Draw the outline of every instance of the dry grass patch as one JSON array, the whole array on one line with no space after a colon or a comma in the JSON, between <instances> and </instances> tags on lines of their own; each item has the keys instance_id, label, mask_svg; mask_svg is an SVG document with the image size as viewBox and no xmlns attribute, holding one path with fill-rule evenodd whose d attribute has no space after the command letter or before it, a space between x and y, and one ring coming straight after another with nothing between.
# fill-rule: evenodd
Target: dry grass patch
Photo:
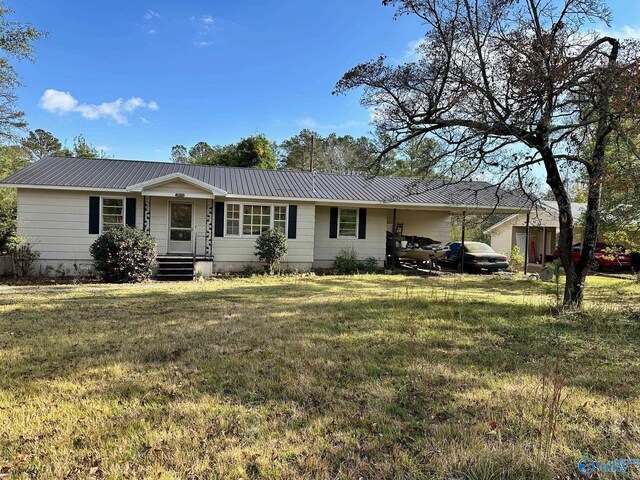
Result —
<instances>
[{"instance_id":1,"label":"dry grass patch","mask_svg":"<svg viewBox=\"0 0 640 480\"><path fill-rule=\"evenodd\" d=\"M553 285L492 277L432 278L360 276L356 277L257 278L210 282L113 286L0 287L0 474L12 477L65 478L414 478L437 479L564 478L577 476L577 461L585 455L599 459L640 458L639 374L640 328L636 310L640 287L628 281L590 277L586 313L560 317L551 315ZM556 359L565 385L550 456L539 456L544 392L540 388Z\"/></svg>"}]
</instances>

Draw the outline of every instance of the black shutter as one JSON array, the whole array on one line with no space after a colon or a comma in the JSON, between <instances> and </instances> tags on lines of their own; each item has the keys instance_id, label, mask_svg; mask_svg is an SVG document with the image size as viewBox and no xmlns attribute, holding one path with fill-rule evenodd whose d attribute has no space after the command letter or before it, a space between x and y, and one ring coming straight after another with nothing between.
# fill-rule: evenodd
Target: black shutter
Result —
<instances>
[{"instance_id":1,"label":"black shutter","mask_svg":"<svg viewBox=\"0 0 640 480\"><path fill-rule=\"evenodd\" d=\"M331 207L330 212L330 226L329 237L332 238L337 238L338 230L338 207Z\"/></svg>"},{"instance_id":2,"label":"black shutter","mask_svg":"<svg viewBox=\"0 0 640 480\"><path fill-rule=\"evenodd\" d=\"M287 235L289 239L295 239L297 234L297 205L289 205L288 218L288 229Z\"/></svg>"},{"instance_id":3,"label":"black shutter","mask_svg":"<svg viewBox=\"0 0 640 480\"><path fill-rule=\"evenodd\" d=\"M365 208L360 208L359 210L358 233L358 239L366 239L366 225L367 209Z\"/></svg>"},{"instance_id":4,"label":"black shutter","mask_svg":"<svg viewBox=\"0 0 640 480\"><path fill-rule=\"evenodd\" d=\"M90 196L89 199L89 234L99 234L100 218L100 197Z\"/></svg>"},{"instance_id":5,"label":"black shutter","mask_svg":"<svg viewBox=\"0 0 640 480\"><path fill-rule=\"evenodd\" d=\"M215 202L214 225L214 237L224 237L224 202Z\"/></svg>"},{"instance_id":6,"label":"black shutter","mask_svg":"<svg viewBox=\"0 0 640 480\"><path fill-rule=\"evenodd\" d=\"M125 208L126 216L125 221L126 225L132 227L136 227L136 198L126 198L126 210Z\"/></svg>"}]
</instances>

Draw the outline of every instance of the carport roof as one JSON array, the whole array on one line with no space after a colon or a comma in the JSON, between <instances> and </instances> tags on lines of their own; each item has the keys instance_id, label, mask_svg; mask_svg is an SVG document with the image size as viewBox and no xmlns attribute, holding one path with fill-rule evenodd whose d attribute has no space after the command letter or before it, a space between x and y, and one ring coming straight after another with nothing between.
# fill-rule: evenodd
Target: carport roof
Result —
<instances>
[{"instance_id":1,"label":"carport roof","mask_svg":"<svg viewBox=\"0 0 640 480\"><path fill-rule=\"evenodd\" d=\"M485 182L468 182L449 183L443 180L394 177L330 174L320 172L273 170L126 160L46 157L9 176L0 182L3 186L77 190L93 190L130 191L132 187L160 178L177 174L189 177L200 183L208 185L228 198L261 198L307 201L326 203L370 204L396 206L427 206L436 207L494 209L516 211L529 209L525 199Z\"/></svg>"}]
</instances>

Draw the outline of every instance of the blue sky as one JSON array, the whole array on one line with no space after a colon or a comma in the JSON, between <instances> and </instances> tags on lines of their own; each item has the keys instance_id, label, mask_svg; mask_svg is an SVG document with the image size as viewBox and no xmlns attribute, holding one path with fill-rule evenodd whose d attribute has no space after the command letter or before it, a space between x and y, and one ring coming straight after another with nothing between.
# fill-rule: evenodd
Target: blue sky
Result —
<instances>
[{"instance_id":1,"label":"blue sky","mask_svg":"<svg viewBox=\"0 0 640 480\"><path fill-rule=\"evenodd\" d=\"M416 19L405 17L393 20L393 8L381 6L381 0L263 1L138 1L80 2L69 0L9 0L4 3L15 9L14 17L49 31L51 35L37 43L37 62L17 64L25 87L19 88L20 108L27 112L30 129L43 128L70 144L74 136L81 133L93 144L105 148L108 154L118 158L168 160L171 146L178 144L189 146L202 139L212 144L229 143L255 133L265 133L271 140L282 141L306 127L324 133L362 135L370 131L368 111L359 105L359 95L331 96L336 80L350 67L383 53L398 62L410 55L410 45L420 39L424 30ZM608 2L614 12L614 30L640 36L640 0L617 0Z\"/></svg>"}]
</instances>

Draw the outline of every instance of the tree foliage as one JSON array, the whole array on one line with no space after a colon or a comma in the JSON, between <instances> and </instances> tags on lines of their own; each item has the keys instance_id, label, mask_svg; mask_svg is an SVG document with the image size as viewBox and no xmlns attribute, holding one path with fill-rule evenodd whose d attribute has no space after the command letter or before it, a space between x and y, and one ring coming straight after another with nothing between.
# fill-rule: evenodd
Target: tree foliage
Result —
<instances>
[{"instance_id":1,"label":"tree foliage","mask_svg":"<svg viewBox=\"0 0 640 480\"><path fill-rule=\"evenodd\" d=\"M607 242L625 245L632 250L640 251L640 128L626 124L627 128L623 135L616 135L614 141L608 146L605 162L606 167L602 179L602 190L601 207L602 211L601 226L601 234Z\"/></svg>"},{"instance_id":2,"label":"tree foliage","mask_svg":"<svg viewBox=\"0 0 640 480\"><path fill-rule=\"evenodd\" d=\"M63 148L61 142L51 133L42 129L37 129L29 132L26 138L22 139L21 145L29 154L32 161L36 161L48 156L61 156Z\"/></svg>"},{"instance_id":3,"label":"tree foliage","mask_svg":"<svg viewBox=\"0 0 640 480\"><path fill-rule=\"evenodd\" d=\"M324 137L316 132L304 128L300 133L281 142L278 146L278 160L279 168L290 170L310 170L311 151L313 150L314 169L321 172L347 174L374 174L401 176L415 176L432 173L431 165L434 153L438 148L437 142L430 138L416 138L404 148L393 152L388 152L381 161L377 161L376 155L378 140L364 136L358 137L347 135L342 136L332 133Z\"/></svg>"},{"instance_id":4,"label":"tree foliage","mask_svg":"<svg viewBox=\"0 0 640 480\"><path fill-rule=\"evenodd\" d=\"M15 189L11 188L0 188L0 253L6 251L8 240L16 235L16 228L17 202ZM0 178L4 178L29 164L29 156L20 146L0 146Z\"/></svg>"},{"instance_id":5,"label":"tree foliage","mask_svg":"<svg viewBox=\"0 0 640 480\"><path fill-rule=\"evenodd\" d=\"M589 23L610 21L610 12L602 0L580 0L501 2L490 0L384 0L384 4L396 6L397 15L415 15L428 26L425 38L418 48L416 61L397 66L387 64L384 57L358 65L345 74L336 86L336 94L363 87L362 103L374 111L374 122L380 137L386 139L378 153L378 159L420 136L434 136L444 148L436 157L438 169L453 181L462 181L478 173L495 178L495 184L502 185L514 175L523 185L525 193L534 182L529 178L533 166L541 164L560 211L559 252L566 275L564 302L565 306L579 306L582 301L584 284L596 243L600 218L601 183L606 167L604 156L612 131L639 113L638 44L587 31ZM561 173L563 165L586 172L588 180L583 249L579 262L575 266L571 253L574 229L570 200Z\"/></svg>"},{"instance_id":6,"label":"tree foliage","mask_svg":"<svg viewBox=\"0 0 640 480\"><path fill-rule=\"evenodd\" d=\"M15 140L15 129L25 129L27 124L25 120L25 114L16 108L17 98L14 91L20 84L17 72L10 63L10 59L20 60L33 60L34 56L33 43L46 34L27 23L9 20L8 17L13 13L12 9L5 7L4 3L0 1L0 53L0 101L0 140Z\"/></svg>"},{"instance_id":7,"label":"tree foliage","mask_svg":"<svg viewBox=\"0 0 640 480\"><path fill-rule=\"evenodd\" d=\"M235 144L211 146L207 142L201 141L188 149L182 145L175 145L171 151L171 158L173 162L201 165L216 165L251 168L276 169L275 145L261 134L244 138Z\"/></svg>"},{"instance_id":8,"label":"tree foliage","mask_svg":"<svg viewBox=\"0 0 640 480\"><path fill-rule=\"evenodd\" d=\"M71 146L63 145L58 138L51 133L42 129L37 129L28 133L27 137L21 140L20 145L29 155L32 161L36 161L48 156L72 157L85 158L107 158L106 152L97 148L87 141L85 137L81 134L75 137Z\"/></svg>"},{"instance_id":9,"label":"tree foliage","mask_svg":"<svg viewBox=\"0 0 640 480\"><path fill-rule=\"evenodd\" d=\"M81 134L74 138L73 144L70 148L65 145L59 152L59 156L67 157L88 158L107 158L106 152L99 149L88 142L84 136Z\"/></svg>"}]
</instances>

